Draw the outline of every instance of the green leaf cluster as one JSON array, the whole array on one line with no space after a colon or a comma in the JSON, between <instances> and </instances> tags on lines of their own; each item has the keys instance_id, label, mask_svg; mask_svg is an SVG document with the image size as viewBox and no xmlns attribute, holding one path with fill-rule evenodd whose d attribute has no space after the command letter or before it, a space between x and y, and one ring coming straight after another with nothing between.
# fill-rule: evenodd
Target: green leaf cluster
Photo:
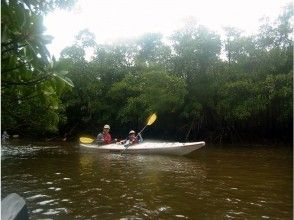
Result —
<instances>
[{"instance_id":1,"label":"green leaf cluster","mask_svg":"<svg viewBox=\"0 0 294 220\"><path fill-rule=\"evenodd\" d=\"M49 10L62 3L69 4L74 1L64 1L60 0L50 1L36 1L8 0L6 1L1 1L1 68L1 95L2 119L1 123L2 129L23 134L39 135L43 135L47 132L51 133L58 131L58 126L60 122L65 122L64 108L60 99L62 93L68 89L68 87L73 85L70 79L66 77L66 72L57 70L55 60L51 57L46 45L52 41L52 37L44 34L45 28L43 25L43 15Z\"/></svg>"}]
</instances>

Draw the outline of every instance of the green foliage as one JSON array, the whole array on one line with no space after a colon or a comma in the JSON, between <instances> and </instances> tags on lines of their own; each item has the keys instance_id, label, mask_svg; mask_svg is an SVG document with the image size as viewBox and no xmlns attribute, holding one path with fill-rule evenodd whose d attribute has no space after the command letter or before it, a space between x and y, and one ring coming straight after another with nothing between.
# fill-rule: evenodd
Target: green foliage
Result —
<instances>
[{"instance_id":1,"label":"green foliage","mask_svg":"<svg viewBox=\"0 0 294 220\"><path fill-rule=\"evenodd\" d=\"M117 83L113 84L109 94L113 98L115 102L121 102L121 107L118 113L118 117L123 123L138 117L142 120L152 112L165 113L169 113L174 112L182 107L186 93L186 86L184 80L161 71L153 71L149 72L145 72L139 75L128 74L123 80Z\"/></svg>"},{"instance_id":2,"label":"green foliage","mask_svg":"<svg viewBox=\"0 0 294 220\"><path fill-rule=\"evenodd\" d=\"M219 115L224 115L225 119L236 121L241 120L245 121L253 115L259 112L264 110L265 106L265 100L261 97L255 95L260 93L260 84L247 79L243 79L238 81L228 82L223 85L220 89L220 100L217 107Z\"/></svg>"},{"instance_id":3,"label":"green foliage","mask_svg":"<svg viewBox=\"0 0 294 220\"><path fill-rule=\"evenodd\" d=\"M142 36L136 41L136 45L138 49L135 60L136 64L137 65L141 65L146 67L159 66L163 67L168 68L168 63L171 58L171 49L167 46L163 44L162 39L162 35L160 34L154 33L150 33Z\"/></svg>"},{"instance_id":4,"label":"green foliage","mask_svg":"<svg viewBox=\"0 0 294 220\"><path fill-rule=\"evenodd\" d=\"M232 27L225 27L226 39L222 42L218 34L200 25L189 23L185 28L174 33L171 37L171 45L165 44L160 34L148 33L136 39L109 45L96 45L94 34L85 29L79 32L74 43L62 51L60 60L56 62L50 58L45 46L50 41L50 37L44 35L41 15L47 12L47 9L61 1L46 1L43 11L37 13L36 9L41 7L41 3L33 2L33 9L24 6L23 1L5 1L2 5L2 120L2 128L6 129L39 133L56 132L58 124L63 123L59 128L61 133L74 134L87 131L93 134L105 123L111 124L114 135L130 128L137 129L143 125L147 116L152 112L157 112L159 117L153 129L159 134L158 138L201 139L216 141L254 138L258 139L269 138L291 142L293 127L293 45L291 19L293 19L293 5L286 7L284 12L274 23L263 22L257 35L243 36L242 31ZM89 49L96 51L90 60L85 58Z\"/></svg>"},{"instance_id":5,"label":"green foliage","mask_svg":"<svg viewBox=\"0 0 294 220\"><path fill-rule=\"evenodd\" d=\"M44 34L45 29L43 25L43 19L42 14L46 13L51 7L55 7L55 5L68 4L74 1L61 1L61 0L41 2L37 1L20 1L1 1L2 24L1 35L1 81L2 115L4 119L2 122L2 129L7 129L11 131L26 133L43 134L46 132L54 132L58 131L58 124L66 118L62 114L62 104L59 98L63 91L67 89L65 84L73 86L71 80L65 76L66 72L57 71L55 67L55 61L51 57L45 45L52 41L52 37Z\"/></svg>"},{"instance_id":6,"label":"green foliage","mask_svg":"<svg viewBox=\"0 0 294 220\"><path fill-rule=\"evenodd\" d=\"M61 54L61 58L70 59L74 62L81 61L83 61L85 56L85 51L81 48L77 46L73 45L75 46L68 47L62 50Z\"/></svg>"},{"instance_id":7,"label":"green foliage","mask_svg":"<svg viewBox=\"0 0 294 220\"><path fill-rule=\"evenodd\" d=\"M16 86L7 90L2 90L2 128L12 131L24 133L31 133L31 135L41 135L47 132L57 132L59 123L65 120L65 115L61 114L64 110L59 98L61 92L62 94L66 86L60 79L56 78L39 84L32 89L31 87Z\"/></svg>"},{"instance_id":8,"label":"green foliage","mask_svg":"<svg viewBox=\"0 0 294 220\"><path fill-rule=\"evenodd\" d=\"M276 108L276 119L281 122L288 121L290 121L293 117L293 71L292 71L287 74L271 75L267 76L264 82L264 89L263 94L267 94L268 102L268 108L272 108L272 107Z\"/></svg>"},{"instance_id":9,"label":"green foliage","mask_svg":"<svg viewBox=\"0 0 294 220\"><path fill-rule=\"evenodd\" d=\"M214 62L218 60L218 55L220 54L221 46L220 36L208 30L207 28L193 24L193 25L187 27L183 30L174 34L172 38L173 42L173 48L176 54L174 58L174 71L179 74L186 78L190 83L200 74L205 74L210 67Z\"/></svg>"}]
</instances>

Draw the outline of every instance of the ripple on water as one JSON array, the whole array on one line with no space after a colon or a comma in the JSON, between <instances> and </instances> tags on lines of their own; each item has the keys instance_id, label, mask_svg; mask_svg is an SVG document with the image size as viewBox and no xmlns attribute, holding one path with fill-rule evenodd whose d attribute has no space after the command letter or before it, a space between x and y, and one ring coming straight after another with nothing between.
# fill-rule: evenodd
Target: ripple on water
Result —
<instances>
[{"instance_id":1,"label":"ripple on water","mask_svg":"<svg viewBox=\"0 0 294 220\"><path fill-rule=\"evenodd\" d=\"M123 183L121 184L125 183L125 181L118 179L114 180L114 182L118 183Z\"/></svg>"},{"instance_id":2,"label":"ripple on water","mask_svg":"<svg viewBox=\"0 0 294 220\"><path fill-rule=\"evenodd\" d=\"M187 220L187 217L183 215L175 215L175 217L180 218L186 218Z\"/></svg>"},{"instance_id":3,"label":"ripple on water","mask_svg":"<svg viewBox=\"0 0 294 220\"><path fill-rule=\"evenodd\" d=\"M227 201L230 203L235 204L237 204L242 201L240 199L232 198L226 198L226 202Z\"/></svg>"},{"instance_id":4,"label":"ripple on water","mask_svg":"<svg viewBox=\"0 0 294 220\"><path fill-rule=\"evenodd\" d=\"M35 214L38 213L39 213L43 211L43 209L36 209L31 212Z\"/></svg>"},{"instance_id":5,"label":"ripple on water","mask_svg":"<svg viewBox=\"0 0 294 220\"><path fill-rule=\"evenodd\" d=\"M227 214L224 216L228 219L233 219L234 217Z\"/></svg>"},{"instance_id":6,"label":"ripple on water","mask_svg":"<svg viewBox=\"0 0 294 220\"><path fill-rule=\"evenodd\" d=\"M102 178L99 180L102 182L110 183L112 181L107 179Z\"/></svg>"},{"instance_id":7,"label":"ripple on water","mask_svg":"<svg viewBox=\"0 0 294 220\"><path fill-rule=\"evenodd\" d=\"M59 191L63 188L53 187L49 187L48 189L56 191Z\"/></svg>"},{"instance_id":8,"label":"ripple on water","mask_svg":"<svg viewBox=\"0 0 294 220\"><path fill-rule=\"evenodd\" d=\"M169 212L172 208L168 206L161 206L163 207L159 207L158 210L160 212Z\"/></svg>"},{"instance_id":9,"label":"ripple on water","mask_svg":"<svg viewBox=\"0 0 294 220\"><path fill-rule=\"evenodd\" d=\"M257 203L250 202L250 204L255 206L262 207L262 205Z\"/></svg>"},{"instance_id":10,"label":"ripple on water","mask_svg":"<svg viewBox=\"0 0 294 220\"><path fill-rule=\"evenodd\" d=\"M2 145L1 148L1 158L2 160L8 158L16 156L23 157L35 155L37 154L37 152L47 149L51 149L58 148L58 146L50 146L46 147L42 146L32 146L31 144L27 145L23 145L15 146L7 144L8 145Z\"/></svg>"},{"instance_id":11,"label":"ripple on water","mask_svg":"<svg viewBox=\"0 0 294 220\"><path fill-rule=\"evenodd\" d=\"M119 197L121 198L125 198L126 196L126 194L124 194Z\"/></svg>"},{"instance_id":12,"label":"ripple on water","mask_svg":"<svg viewBox=\"0 0 294 220\"><path fill-rule=\"evenodd\" d=\"M244 212L231 211L228 213L232 214L237 215L244 215L245 213Z\"/></svg>"},{"instance_id":13,"label":"ripple on water","mask_svg":"<svg viewBox=\"0 0 294 220\"><path fill-rule=\"evenodd\" d=\"M68 212L66 208L56 208L54 209L50 209L46 212L42 213L44 215L54 215L58 214L62 212L67 213Z\"/></svg>"},{"instance_id":14,"label":"ripple on water","mask_svg":"<svg viewBox=\"0 0 294 220\"><path fill-rule=\"evenodd\" d=\"M51 203L55 201L54 199L50 200L46 200L36 203L39 205L45 205L49 203Z\"/></svg>"},{"instance_id":15,"label":"ripple on water","mask_svg":"<svg viewBox=\"0 0 294 220\"><path fill-rule=\"evenodd\" d=\"M48 198L49 196L48 195L38 194L30 197L25 198L28 200L33 200L39 198Z\"/></svg>"},{"instance_id":16,"label":"ripple on water","mask_svg":"<svg viewBox=\"0 0 294 220\"><path fill-rule=\"evenodd\" d=\"M238 219L241 218L245 218L247 217L245 212L233 210L229 210L225 217L228 218L235 218L233 219L238 218Z\"/></svg>"}]
</instances>

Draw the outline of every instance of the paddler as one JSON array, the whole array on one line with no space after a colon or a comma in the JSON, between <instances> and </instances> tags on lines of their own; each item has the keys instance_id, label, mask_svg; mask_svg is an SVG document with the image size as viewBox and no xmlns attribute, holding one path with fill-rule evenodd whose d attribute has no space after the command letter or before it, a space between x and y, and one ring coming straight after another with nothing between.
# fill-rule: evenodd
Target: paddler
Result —
<instances>
[{"instance_id":1,"label":"paddler","mask_svg":"<svg viewBox=\"0 0 294 220\"><path fill-rule=\"evenodd\" d=\"M137 136L136 133L134 130L131 130L129 133L128 137L124 140L119 143L124 144L129 144L127 145L136 144L143 142L143 139L140 133L139 132Z\"/></svg>"},{"instance_id":2,"label":"paddler","mask_svg":"<svg viewBox=\"0 0 294 220\"><path fill-rule=\"evenodd\" d=\"M110 131L110 127L107 123L105 126L104 124L103 131L103 132L98 134L97 137L97 143L100 144L111 144L112 142L112 138L109 132Z\"/></svg>"}]
</instances>

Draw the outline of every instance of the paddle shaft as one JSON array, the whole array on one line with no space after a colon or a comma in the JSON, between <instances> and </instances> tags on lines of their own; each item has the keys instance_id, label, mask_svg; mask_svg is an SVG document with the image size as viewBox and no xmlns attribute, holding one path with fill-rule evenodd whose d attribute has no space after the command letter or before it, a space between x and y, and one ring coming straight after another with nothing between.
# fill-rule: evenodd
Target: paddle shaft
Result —
<instances>
[{"instance_id":1,"label":"paddle shaft","mask_svg":"<svg viewBox=\"0 0 294 220\"><path fill-rule=\"evenodd\" d=\"M136 139L140 133L142 133L147 126L149 124L145 125L143 129L136 135Z\"/></svg>"}]
</instances>

